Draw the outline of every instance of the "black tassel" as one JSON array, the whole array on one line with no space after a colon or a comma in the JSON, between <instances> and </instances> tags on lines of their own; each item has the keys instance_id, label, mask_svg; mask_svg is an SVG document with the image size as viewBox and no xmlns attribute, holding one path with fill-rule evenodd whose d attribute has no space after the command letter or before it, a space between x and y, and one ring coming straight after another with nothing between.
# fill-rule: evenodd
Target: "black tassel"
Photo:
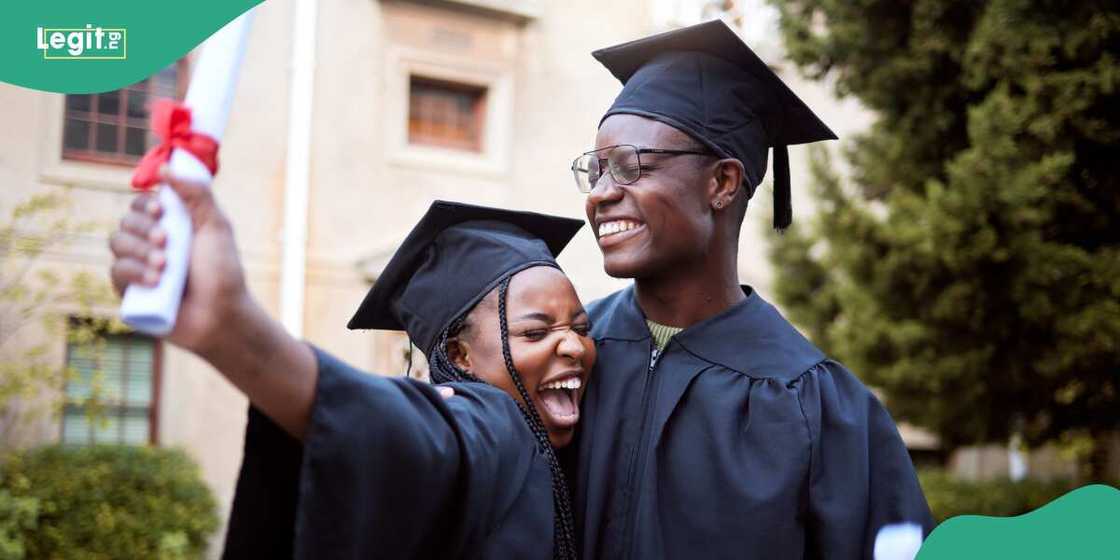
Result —
<instances>
[{"instance_id":1,"label":"black tassel","mask_svg":"<svg viewBox=\"0 0 1120 560\"><path fill-rule=\"evenodd\" d=\"M773 221L775 230L782 231L789 227L792 222L792 209L789 161L787 145L773 146L773 169L774 173L773 188Z\"/></svg>"}]
</instances>

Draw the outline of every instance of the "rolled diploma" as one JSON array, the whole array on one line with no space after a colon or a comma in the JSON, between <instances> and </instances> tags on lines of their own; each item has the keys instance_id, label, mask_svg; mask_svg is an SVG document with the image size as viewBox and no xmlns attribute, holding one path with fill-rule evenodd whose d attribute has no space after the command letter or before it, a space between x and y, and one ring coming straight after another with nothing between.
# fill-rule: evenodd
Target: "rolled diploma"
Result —
<instances>
[{"instance_id":1,"label":"rolled diploma","mask_svg":"<svg viewBox=\"0 0 1120 560\"><path fill-rule=\"evenodd\" d=\"M913 523L899 523L884 526L878 531L874 545L873 556L875 560L914 560L920 550L923 539L923 531L920 525Z\"/></svg>"},{"instance_id":2,"label":"rolled diploma","mask_svg":"<svg viewBox=\"0 0 1120 560\"><path fill-rule=\"evenodd\" d=\"M166 263L159 284L152 288L131 284L126 290L120 310L123 321L137 330L155 336L167 335L175 325L188 270L192 231L190 217L183 203L174 191L164 183L158 186L158 195L163 211L159 224L167 232ZM249 10L220 29L205 42L196 64L184 103L192 112L192 129L210 136L220 142L226 125L235 90L238 71L244 54L253 10ZM174 149L169 162L170 175L209 185L213 179L207 168L187 151Z\"/></svg>"}]
</instances>

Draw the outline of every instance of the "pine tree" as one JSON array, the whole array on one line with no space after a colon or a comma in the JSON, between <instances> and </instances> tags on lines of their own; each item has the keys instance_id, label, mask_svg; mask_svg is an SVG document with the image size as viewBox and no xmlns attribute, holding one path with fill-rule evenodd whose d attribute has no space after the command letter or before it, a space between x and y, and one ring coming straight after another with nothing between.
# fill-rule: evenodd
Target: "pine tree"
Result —
<instances>
[{"instance_id":1,"label":"pine tree","mask_svg":"<svg viewBox=\"0 0 1120 560\"><path fill-rule=\"evenodd\" d=\"M850 181L833 176L825 152L813 151L814 190L821 210L815 219L774 238L770 254L779 278L777 299L794 320L822 346L883 391L894 415L936 430L948 446L1000 441L1019 431L1031 445L1073 436L1099 438L1120 425L1120 5L1113 1L790 0L777 3L788 56L805 74L834 77L838 94L855 96L878 115L872 128L849 145ZM1086 461L1092 477L1104 473L1103 444Z\"/></svg>"}]
</instances>

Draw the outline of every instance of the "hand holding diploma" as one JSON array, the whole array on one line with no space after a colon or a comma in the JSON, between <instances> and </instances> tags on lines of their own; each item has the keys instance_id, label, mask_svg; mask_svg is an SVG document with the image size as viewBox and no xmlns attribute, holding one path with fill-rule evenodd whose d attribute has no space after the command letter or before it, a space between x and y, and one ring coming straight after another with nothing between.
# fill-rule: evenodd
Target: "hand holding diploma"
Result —
<instances>
[{"instance_id":1,"label":"hand holding diploma","mask_svg":"<svg viewBox=\"0 0 1120 560\"><path fill-rule=\"evenodd\" d=\"M166 337L170 342L203 356L217 346L226 328L232 328L237 315L252 305L229 221L216 205L211 190L201 183L169 178L164 171L160 178L184 207L188 225L193 231L193 241L184 264L189 281L183 294L176 323ZM111 277L115 289L122 294L132 287L158 287L166 269L168 234L160 223L166 212L160 197L153 192L137 195L110 241L110 247L115 257L111 270Z\"/></svg>"},{"instance_id":2,"label":"hand holding diploma","mask_svg":"<svg viewBox=\"0 0 1120 560\"><path fill-rule=\"evenodd\" d=\"M153 129L161 138L161 144L150 151L141 162L133 179L133 187L147 189L158 184L156 173L161 163L169 160L171 171L178 177L191 180L200 185L209 185L217 168L217 150L227 122L239 68L245 50L247 33L253 15L251 10L228 24L206 41L196 65L185 101L182 105L166 100L153 108ZM149 286L136 286L127 290L121 308L122 319L139 331L158 336L169 334L175 324L186 277L186 262L191 243L191 229L186 210L172 189L162 187L157 190L163 209L160 222L164 232L163 261L164 272L159 283Z\"/></svg>"},{"instance_id":3,"label":"hand holding diploma","mask_svg":"<svg viewBox=\"0 0 1120 560\"><path fill-rule=\"evenodd\" d=\"M184 260L185 286L174 327L166 336L167 340L200 356L212 365L249 398L252 403L295 437L302 438L307 425L317 378L317 366L313 352L307 345L293 338L255 302L248 290L231 223L216 203L211 190L202 183L173 177L163 172L159 178L181 204L193 234L193 241ZM148 288L158 285L166 271L168 232L160 224L166 210L161 197L151 193L142 193L135 198L110 241L110 248L114 256L111 272L112 283L118 294L133 288Z\"/></svg>"}]
</instances>

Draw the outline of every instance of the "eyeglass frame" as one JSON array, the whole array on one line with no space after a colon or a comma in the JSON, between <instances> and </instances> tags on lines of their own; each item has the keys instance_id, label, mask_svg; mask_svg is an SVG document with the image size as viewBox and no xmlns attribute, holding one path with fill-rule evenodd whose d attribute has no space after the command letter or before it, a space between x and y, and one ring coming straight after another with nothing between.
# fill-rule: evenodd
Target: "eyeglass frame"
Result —
<instances>
[{"instance_id":1,"label":"eyeglass frame","mask_svg":"<svg viewBox=\"0 0 1120 560\"><path fill-rule=\"evenodd\" d=\"M577 183L577 190L584 194L589 194L594 190L598 183L590 184L587 192L582 189L578 173L589 173L589 170L582 170L577 168L577 164L581 158L607 150L611 150L621 147L629 147L634 149L638 167L638 174L636 178L627 182L619 181L612 170L608 159L596 158L608 162L606 168L613 181L619 185L632 185L641 179L644 170L641 160L641 154L686 155L698 155L719 157L710 151L681 150L654 148L644 148L631 144L617 144L585 152L576 157L571 164L571 169L574 178Z\"/></svg>"}]
</instances>

